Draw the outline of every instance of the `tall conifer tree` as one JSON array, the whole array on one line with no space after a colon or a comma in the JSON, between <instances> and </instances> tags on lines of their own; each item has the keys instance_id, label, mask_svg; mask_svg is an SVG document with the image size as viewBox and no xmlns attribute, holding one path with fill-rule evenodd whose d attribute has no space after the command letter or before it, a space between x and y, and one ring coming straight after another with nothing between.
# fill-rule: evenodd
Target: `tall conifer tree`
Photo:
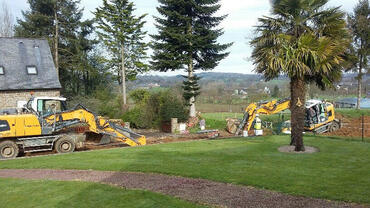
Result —
<instances>
[{"instance_id":1,"label":"tall conifer tree","mask_svg":"<svg viewBox=\"0 0 370 208\"><path fill-rule=\"evenodd\" d=\"M214 69L229 53L223 52L232 44L220 44L216 41L224 32L217 27L226 16L220 16L218 17L214 15L220 8L219 0L188 0L184 1L170 0L159 0L160 5L157 9L163 17L155 17L159 33L151 36L155 41L152 47L154 51L151 64L155 70L163 72L172 71L183 69L188 73L187 79L184 83L184 98L188 100L190 106L190 117L195 117L195 98L199 93L198 79L194 73L197 70L203 70L205 71Z\"/></svg>"},{"instance_id":2,"label":"tall conifer tree","mask_svg":"<svg viewBox=\"0 0 370 208\"><path fill-rule=\"evenodd\" d=\"M15 36L19 37L42 38L48 39L52 50L55 63L63 89L63 94L71 95L80 94L84 89L80 83L84 74L88 74L86 65L82 65L83 62L88 62L87 55L83 56L82 53L86 54L93 49L93 45L94 41L90 41L89 36L93 31L92 20L81 21L83 10L79 8L80 0L28 0L31 9L22 12L23 18L17 20L17 24L15 27ZM88 79L99 78L99 76L95 77L90 77ZM93 88L91 85L89 88Z\"/></svg>"},{"instance_id":3,"label":"tall conifer tree","mask_svg":"<svg viewBox=\"0 0 370 208\"><path fill-rule=\"evenodd\" d=\"M127 79L134 79L137 74L148 70L148 66L144 61L147 57L146 51L149 46L143 40L146 34L143 28L145 21L143 20L146 14L137 17L132 13L135 11L134 4L126 0L103 0L103 6L97 8L95 14L98 25L98 33L99 37L104 43L110 53L110 65L118 71L119 82L122 86L123 103L125 107L127 103L126 92L126 85L125 83Z\"/></svg>"},{"instance_id":4,"label":"tall conifer tree","mask_svg":"<svg viewBox=\"0 0 370 208\"><path fill-rule=\"evenodd\" d=\"M361 91L362 93L362 86L363 74L369 72L370 50L370 11L369 0L360 0L354 9L354 13L348 15L348 26L353 36L353 40L352 45L356 59L352 62L354 62L354 71L359 72L357 77L358 81L358 85L357 94L358 94L357 101L357 109L360 109L360 100L362 96Z\"/></svg>"}]
</instances>

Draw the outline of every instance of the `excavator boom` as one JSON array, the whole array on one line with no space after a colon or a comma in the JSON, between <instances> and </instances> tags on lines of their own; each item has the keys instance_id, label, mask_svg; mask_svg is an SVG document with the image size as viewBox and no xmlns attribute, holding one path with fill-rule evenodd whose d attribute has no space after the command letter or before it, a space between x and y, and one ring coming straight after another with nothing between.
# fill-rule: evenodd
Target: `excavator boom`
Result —
<instances>
[{"instance_id":1,"label":"excavator boom","mask_svg":"<svg viewBox=\"0 0 370 208\"><path fill-rule=\"evenodd\" d=\"M239 134L245 127L247 124L247 130L249 131L256 116L258 114L270 115L278 113L284 110L289 109L290 105L290 99L285 99L281 100L278 100L280 101L275 100L268 102L252 103L248 105L246 109L242 120L238 128L235 133L235 135L239 135Z\"/></svg>"},{"instance_id":2,"label":"excavator boom","mask_svg":"<svg viewBox=\"0 0 370 208\"><path fill-rule=\"evenodd\" d=\"M325 101L315 100L308 100L305 104L306 109L305 124L305 131L312 131L318 133L323 133L328 131L332 132L340 128L340 121L335 118L334 109L334 105L330 103ZM280 101L275 100L268 102L252 103L248 105L246 109L242 120L236 129L236 124L234 119L229 119L227 124L227 128L230 133L234 133L238 136L243 129L250 130L255 119L257 114L271 115L278 113L282 111L290 108L290 98L279 100ZM290 127L285 128L290 130Z\"/></svg>"},{"instance_id":3,"label":"excavator boom","mask_svg":"<svg viewBox=\"0 0 370 208\"><path fill-rule=\"evenodd\" d=\"M102 117L96 115L81 105L77 105L74 109L66 111L54 113L54 114L43 117L44 122L43 126L47 126L52 129L48 130L53 133L57 132L74 125L84 123L88 125L89 131L99 134L107 135L118 139L131 146L144 145L146 144L146 140L145 136L135 133L129 129L121 126L109 120Z\"/></svg>"}]
</instances>

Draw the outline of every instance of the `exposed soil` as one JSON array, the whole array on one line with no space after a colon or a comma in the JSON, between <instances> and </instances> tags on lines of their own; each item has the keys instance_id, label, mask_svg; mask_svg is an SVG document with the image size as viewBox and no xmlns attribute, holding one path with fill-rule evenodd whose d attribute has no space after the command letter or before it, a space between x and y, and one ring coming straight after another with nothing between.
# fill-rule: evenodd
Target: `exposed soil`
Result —
<instances>
[{"instance_id":1,"label":"exposed soil","mask_svg":"<svg viewBox=\"0 0 370 208\"><path fill-rule=\"evenodd\" d=\"M210 139L209 135L205 134L197 134L193 133L183 134L174 134L161 132L157 130L136 130L134 131L138 133L146 136L147 142L147 144L159 144L164 143L179 142L186 141L199 140ZM219 131L220 136L218 137L221 138L226 138L231 136L230 134L225 131Z\"/></svg>"},{"instance_id":2,"label":"exposed soil","mask_svg":"<svg viewBox=\"0 0 370 208\"><path fill-rule=\"evenodd\" d=\"M290 153L295 153L300 154L309 153L307 154L318 152L319 150L317 148L309 146L303 146L305 147L305 151L303 151L297 152L293 150L295 150L295 146L291 146L287 145L286 146L282 146L277 149L281 152Z\"/></svg>"},{"instance_id":3,"label":"exposed soil","mask_svg":"<svg viewBox=\"0 0 370 208\"><path fill-rule=\"evenodd\" d=\"M197 203L223 207L302 207L368 207L365 205L360 205L356 204L303 197L293 196L276 192L249 187L215 182L202 179L195 179L157 174L135 173L125 172L74 170L0 170L0 177L7 178L42 179L46 179L68 181L82 181L95 182L117 186L132 189L141 189L166 194Z\"/></svg>"},{"instance_id":4,"label":"exposed soil","mask_svg":"<svg viewBox=\"0 0 370 208\"><path fill-rule=\"evenodd\" d=\"M135 129L134 132L146 136L147 142L148 145L157 144L177 142L182 142L186 141L199 140L212 139L206 134L197 134L193 133L183 134L175 134L162 132L158 130L148 129L143 130ZM85 144L83 148L77 149L74 151L87 151L103 149L108 149L122 147L130 147L124 143L120 140L114 140L108 144L99 144L99 142L102 137L101 135L90 133L86 133L86 140ZM56 151L46 151L44 152L26 153L22 156L32 157L30 156L38 156L54 154ZM219 131L220 135L219 138L227 138L233 135L225 131Z\"/></svg>"},{"instance_id":5,"label":"exposed soil","mask_svg":"<svg viewBox=\"0 0 370 208\"><path fill-rule=\"evenodd\" d=\"M355 137L361 137L362 135L362 117L358 118L352 118L344 117L340 115L336 116L341 120L342 126L340 129L334 132L328 133L323 134L325 135L332 136L336 136ZM370 138L370 116L364 116L364 137Z\"/></svg>"}]
</instances>

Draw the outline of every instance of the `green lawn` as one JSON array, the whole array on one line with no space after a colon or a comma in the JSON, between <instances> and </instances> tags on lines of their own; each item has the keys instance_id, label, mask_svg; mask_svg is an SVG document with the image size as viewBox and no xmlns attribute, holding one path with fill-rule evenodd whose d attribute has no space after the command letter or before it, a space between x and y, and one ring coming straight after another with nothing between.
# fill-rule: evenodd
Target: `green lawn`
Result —
<instances>
[{"instance_id":1,"label":"green lawn","mask_svg":"<svg viewBox=\"0 0 370 208\"><path fill-rule=\"evenodd\" d=\"M173 143L132 148L125 148L94 151L44 157L27 158L14 160L0 161L0 168L46 168L69 169L87 169L125 171L153 172L190 177L207 179L237 184L249 185L297 195L303 195L307 196L364 203L370 203L370 179L369 175L370 169L370 143L365 143L322 138L311 136L305 137L305 144L320 148L320 152L312 154L291 154L278 152L277 148L282 145L288 144L290 138L286 136L269 136L271 137L248 138L241 138L218 140L197 141L181 143Z\"/></svg>"},{"instance_id":2,"label":"green lawn","mask_svg":"<svg viewBox=\"0 0 370 208\"><path fill-rule=\"evenodd\" d=\"M9 179L0 179L0 185L1 189L0 194L1 208L11 208L20 207L24 208L33 207L43 207L47 208L52 207L59 207L63 208L72 207L80 208L99 207L124 207L128 208L141 207L139 208L166 207L202 207L171 197L146 191L132 190L126 190L121 188L105 185L93 183L77 182L44 181Z\"/></svg>"}]
</instances>

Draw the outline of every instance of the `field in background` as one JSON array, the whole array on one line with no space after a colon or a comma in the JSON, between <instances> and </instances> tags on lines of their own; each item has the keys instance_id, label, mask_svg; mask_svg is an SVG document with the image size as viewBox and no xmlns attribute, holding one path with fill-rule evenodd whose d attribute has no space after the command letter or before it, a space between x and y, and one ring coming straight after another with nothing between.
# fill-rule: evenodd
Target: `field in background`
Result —
<instances>
[{"instance_id":1,"label":"field in background","mask_svg":"<svg viewBox=\"0 0 370 208\"><path fill-rule=\"evenodd\" d=\"M244 111L247 106L247 104L243 105L243 104L236 105L220 104L209 104L197 103L196 105L197 111L201 112L202 113L240 113L244 112ZM345 116L354 117L358 117L362 115L362 114L370 116L370 109L363 109L359 110L355 109L341 108L343 109L336 109L337 112Z\"/></svg>"},{"instance_id":2,"label":"field in background","mask_svg":"<svg viewBox=\"0 0 370 208\"><path fill-rule=\"evenodd\" d=\"M0 168L9 169L7 168L82 169L145 172L151 172L197 178L203 178L211 180L244 185L249 185L291 194L336 200L351 201L370 204L370 177L366 177L370 169L370 143L366 143L310 136L304 138L305 144L319 148L320 152L312 154L295 154L278 152L277 147L289 144L289 136L268 136L266 137L242 138L215 140L208 140L145 146L137 148L124 148L83 152L61 155L53 155L45 157L22 158L15 160L0 161Z\"/></svg>"},{"instance_id":3,"label":"field in background","mask_svg":"<svg viewBox=\"0 0 370 208\"><path fill-rule=\"evenodd\" d=\"M197 111L201 112L202 113L207 113L222 112L226 112L239 113L243 112L246 106L247 105L237 105L219 104L209 104L197 103L196 105Z\"/></svg>"},{"instance_id":4,"label":"field in background","mask_svg":"<svg viewBox=\"0 0 370 208\"><path fill-rule=\"evenodd\" d=\"M351 109L344 108L340 109L336 109L336 112L341 115L345 117L356 118L358 118L362 116L362 115L366 116L370 116L370 109L361 109L359 110L355 109Z\"/></svg>"}]
</instances>

